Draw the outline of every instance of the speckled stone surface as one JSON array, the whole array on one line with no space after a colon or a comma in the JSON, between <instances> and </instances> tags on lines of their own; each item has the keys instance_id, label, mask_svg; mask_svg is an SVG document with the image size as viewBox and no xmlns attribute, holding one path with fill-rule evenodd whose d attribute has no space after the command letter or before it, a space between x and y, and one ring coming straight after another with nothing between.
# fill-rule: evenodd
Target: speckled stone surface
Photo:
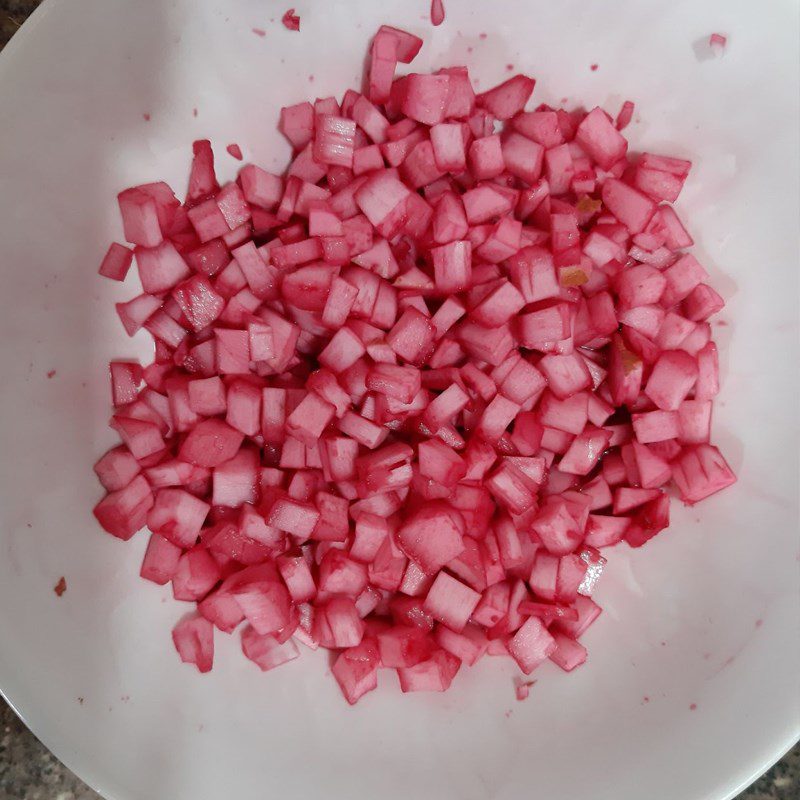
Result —
<instances>
[{"instance_id":1,"label":"speckled stone surface","mask_svg":"<svg viewBox=\"0 0 800 800\"><path fill-rule=\"evenodd\" d=\"M100 800L99 796L80 781L65 767L29 732L5 703L0 699L0 800ZM800 745L796 745L790 753L740 796L736 800L800 800ZM39 0L0 0L0 49L4 46L29 15L39 4Z\"/></svg>"}]
</instances>

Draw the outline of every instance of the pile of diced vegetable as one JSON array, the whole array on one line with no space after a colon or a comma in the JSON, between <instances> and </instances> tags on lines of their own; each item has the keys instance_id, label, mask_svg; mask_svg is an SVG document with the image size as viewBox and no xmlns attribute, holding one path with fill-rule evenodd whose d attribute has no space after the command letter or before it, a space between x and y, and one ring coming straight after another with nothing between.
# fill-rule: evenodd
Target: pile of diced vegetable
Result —
<instances>
[{"instance_id":1,"label":"pile of diced vegetable","mask_svg":"<svg viewBox=\"0 0 800 800\"><path fill-rule=\"evenodd\" d=\"M634 110L627 102L615 122L601 109L571 111L541 105L526 112L535 81L520 74L477 96L464 66L396 77L397 62L410 63L423 44L417 36L384 25L373 39L366 95L354 91L281 109L279 126L295 153L283 176L246 164L235 182L218 185L209 141L195 141L188 193L182 205L164 182L136 186L118 195L126 239L134 249L113 243L99 272L122 281L135 257L143 293L116 308L128 335L144 327L156 342L152 365L117 360L110 365L114 410L111 425L123 440L94 466L107 494L93 510L104 530L126 541L146 525L152 531L140 575L161 585L171 581L175 599L197 604L172 632L180 657L205 672L212 667L215 635L240 632L243 654L265 671L298 657L298 644L336 650L333 673L349 703L376 687L378 669L396 670L402 691L447 690L460 667L486 655L509 655L527 675L548 658L568 672L587 658L580 637L601 611L591 596L607 559L600 552L621 542L637 548L668 526L670 485L690 505L731 484L736 477L709 438L713 397L718 393L718 362L708 318L724 306L702 265L688 252L693 240L672 207L690 170L689 161L648 153L631 159L622 129Z\"/></svg>"}]
</instances>

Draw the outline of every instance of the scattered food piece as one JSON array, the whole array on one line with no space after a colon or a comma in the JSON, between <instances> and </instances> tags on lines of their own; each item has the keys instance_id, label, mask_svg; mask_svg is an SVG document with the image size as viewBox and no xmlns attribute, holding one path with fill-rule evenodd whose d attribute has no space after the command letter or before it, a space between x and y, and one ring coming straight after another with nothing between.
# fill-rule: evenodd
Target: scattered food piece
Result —
<instances>
[{"instance_id":1,"label":"scattered food piece","mask_svg":"<svg viewBox=\"0 0 800 800\"><path fill-rule=\"evenodd\" d=\"M431 22L434 26L438 26L442 24L445 18L445 11L443 3L443 0L431 0L430 16Z\"/></svg>"},{"instance_id":2,"label":"scattered food piece","mask_svg":"<svg viewBox=\"0 0 800 800\"><path fill-rule=\"evenodd\" d=\"M243 155L241 149L239 145L234 143L235 144L230 144L226 147L226 151L234 158L240 161L243 159Z\"/></svg>"},{"instance_id":3,"label":"scattered food piece","mask_svg":"<svg viewBox=\"0 0 800 800\"><path fill-rule=\"evenodd\" d=\"M531 681L523 681L517 680L515 683L516 700L521 701L527 699L530 693L530 689L536 682L535 680Z\"/></svg>"},{"instance_id":4,"label":"scattered food piece","mask_svg":"<svg viewBox=\"0 0 800 800\"><path fill-rule=\"evenodd\" d=\"M54 588L54 591L59 598L66 592L67 586L65 578L62 576L58 581Z\"/></svg>"},{"instance_id":5,"label":"scattered food piece","mask_svg":"<svg viewBox=\"0 0 800 800\"><path fill-rule=\"evenodd\" d=\"M300 17L295 14L295 8L291 8L286 11L281 20L283 25L289 30L296 31L300 31Z\"/></svg>"},{"instance_id":6,"label":"scattered food piece","mask_svg":"<svg viewBox=\"0 0 800 800\"><path fill-rule=\"evenodd\" d=\"M251 29L252 33L262 38L266 36L266 31L263 29L254 27L252 28Z\"/></svg>"},{"instance_id":7,"label":"scattered food piece","mask_svg":"<svg viewBox=\"0 0 800 800\"><path fill-rule=\"evenodd\" d=\"M625 101L622 106L617 116L615 123L615 127L620 131L626 128L629 124L633 115L635 106L633 102L629 101Z\"/></svg>"},{"instance_id":8,"label":"scattered food piece","mask_svg":"<svg viewBox=\"0 0 800 800\"><path fill-rule=\"evenodd\" d=\"M708 42L714 55L719 56L723 54L727 44L727 36L717 33L712 33L709 38Z\"/></svg>"}]
</instances>

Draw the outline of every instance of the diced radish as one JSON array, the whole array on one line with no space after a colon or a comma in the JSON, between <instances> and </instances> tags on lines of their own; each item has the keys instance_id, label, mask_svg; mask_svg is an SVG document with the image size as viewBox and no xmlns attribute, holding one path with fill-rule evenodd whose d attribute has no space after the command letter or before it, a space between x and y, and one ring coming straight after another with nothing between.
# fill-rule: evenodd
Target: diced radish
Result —
<instances>
[{"instance_id":1,"label":"diced radish","mask_svg":"<svg viewBox=\"0 0 800 800\"><path fill-rule=\"evenodd\" d=\"M110 246L104 257L99 270L100 275L119 281L124 281L132 262L133 256L133 252L128 248L115 242L110 245Z\"/></svg>"},{"instance_id":2,"label":"diced radish","mask_svg":"<svg viewBox=\"0 0 800 800\"><path fill-rule=\"evenodd\" d=\"M216 179L214 168L214 157L210 142L206 140L198 140L193 143L193 160L190 173L187 197L187 204L194 205L204 200L218 190L219 186Z\"/></svg>"},{"instance_id":3,"label":"diced radish","mask_svg":"<svg viewBox=\"0 0 800 800\"><path fill-rule=\"evenodd\" d=\"M585 662L587 655L586 648L582 645L573 639L560 633L554 633L555 647L549 658L563 670L569 672Z\"/></svg>"},{"instance_id":4,"label":"diced radish","mask_svg":"<svg viewBox=\"0 0 800 800\"><path fill-rule=\"evenodd\" d=\"M513 209L513 200L496 185L489 183L483 183L464 193L462 199L469 224L475 225L487 222Z\"/></svg>"},{"instance_id":5,"label":"diced radish","mask_svg":"<svg viewBox=\"0 0 800 800\"><path fill-rule=\"evenodd\" d=\"M505 324L525 306L525 300L518 290L509 282L503 281L480 302L470 313L471 317L480 324L491 328L495 328Z\"/></svg>"},{"instance_id":6,"label":"diced radish","mask_svg":"<svg viewBox=\"0 0 800 800\"><path fill-rule=\"evenodd\" d=\"M304 102L293 106L282 108L280 114L279 128L295 149L299 150L306 146L312 139L314 128L314 110L310 103Z\"/></svg>"},{"instance_id":7,"label":"diced radish","mask_svg":"<svg viewBox=\"0 0 800 800\"><path fill-rule=\"evenodd\" d=\"M402 692L427 691L433 691L442 692L447 690L461 665L461 661L446 650L437 650L430 659L411 667L397 669Z\"/></svg>"},{"instance_id":8,"label":"diced radish","mask_svg":"<svg viewBox=\"0 0 800 800\"><path fill-rule=\"evenodd\" d=\"M672 476L684 502L691 505L736 482L736 477L716 447L706 444L700 444L693 448L687 448L673 464Z\"/></svg>"},{"instance_id":9,"label":"diced radish","mask_svg":"<svg viewBox=\"0 0 800 800\"><path fill-rule=\"evenodd\" d=\"M587 426L580 435L575 438L559 463L559 469L563 472L581 475L587 475L595 466L608 445L610 438L610 433L592 426Z\"/></svg>"},{"instance_id":10,"label":"diced radish","mask_svg":"<svg viewBox=\"0 0 800 800\"><path fill-rule=\"evenodd\" d=\"M585 544L595 547L604 547L616 544L623 538L628 527L630 520L624 517L597 515L589 514L586 531Z\"/></svg>"},{"instance_id":11,"label":"diced radish","mask_svg":"<svg viewBox=\"0 0 800 800\"><path fill-rule=\"evenodd\" d=\"M136 400L143 375L142 369L138 362L112 361L109 365L112 389L112 401L115 407L121 407Z\"/></svg>"},{"instance_id":12,"label":"diced radish","mask_svg":"<svg viewBox=\"0 0 800 800\"><path fill-rule=\"evenodd\" d=\"M143 294L125 303L116 304L116 310L128 335L133 336L162 305L162 301L157 297L147 294Z\"/></svg>"},{"instance_id":13,"label":"diced radish","mask_svg":"<svg viewBox=\"0 0 800 800\"><path fill-rule=\"evenodd\" d=\"M163 238L159 222L156 201L151 194L144 191L138 186L121 192L118 196L118 202L126 240L132 244L148 247L155 247L161 243Z\"/></svg>"},{"instance_id":14,"label":"diced radish","mask_svg":"<svg viewBox=\"0 0 800 800\"><path fill-rule=\"evenodd\" d=\"M465 530L463 518L460 513L445 503L429 503L404 522L398 533L398 542L408 556L412 559L428 574L434 574L443 566L461 553L464 549L463 536Z\"/></svg>"},{"instance_id":15,"label":"diced radish","mask_svg":"<svg viewBox=\"0 0 800 800\"><path fill-rule=\"evenodd\" d=\"M259 463L257 453L249 448L242 448L234 457L214 468L213 473L213 488L212 501L214 506L223 506L231 508L237 508L243 504L255 502L257 494L257 475Z\"/></svg>"},{"instance_id":16,"label":"diced radish","mask_svg":"<svg viewBox=\"0 0 800 800\"><path fill-rule=\"evenodd\" d=\"M597 618L601 612L600 607L590 598L584 596L579 594L574 603L574 607L578 615L578 620L569 620L563 619L558 621L556 627L572 638L578 639L585 631Z\"/></svg>"},{"instance_id":17,"label":"diced radish","mask_svg":"<svg viewBox=\"0 0 800 800\"><path fill-rule=\"evenodd\" d=\"M520 409L519 405L501 395L496 395L486 407L478 425L477 430L487 441L494 442L498 440L513 421Z\"/></svg>"},{"instance_id":18,"label":"diced radish","mask_svg":"<svg viewBox=\"0 0 800 800\"><path fill-rule=\"evenodd\" d=\"M140 247L135 251L137 266L143 289L146 293L155 294L167 291L189 275L190 271L188 266L171 242L165 241L154 247L150 248Z\"/></svg>"},{"instance_id":19,"label":"diced radish","mask_svg":"<svg viewBox=\"0 0 800 800\"><path fill-rule=\"evenodd\" d=\"M612 165L624 157L627 150L627 142L602 109L595 108L583 118L576 130L575 139L594 161L605 170L610 169Z\"/></svg>"},{"instance_id":20,"label":"diced radish","mask_svg":"<svg viewBox=\"0 0 800 800\"><path fill-rule=\"evenodd\" d=\"M433 75L411 74L406 77L401 107L402 112L410 118L431 126L440 123L444 119L448 96L450 79L448 75Z\"/></svg>"},{"instance_id":21,"label":"diced radish","mask_svg":"<svg viewBox=\"0 0 800 800\"><path fill-rule=\"evenodd\" d=\"M311 535L320 516L319 510L310 505L286 498L276 500L269 514L268 523L272 526L302 538L307 538Z\"/></svg>"},{"instance_id":22,"label":"diced radish","mask_svg":"<svg viewBox=\"0 0 800 800\"><path fill-rule=\"evenodd\" d=\"M242 649L245 656L258 665L262 671L267 671L299 657L299 652L292 638L280 644L273 635L259 635L253 627L247 626L242 635Z\"/></svg>"},{"instance_id":23,"label":"diced radish","mask_svg":"<svg viewBox=\"0 0 800 800\"><path fill-rule=\"evenodd\" d=\"M172 578L173 595L176 600L193 601L202 600L219 580L220 576L220 570L217 563L207 550L201 546L193 548L183 553L179 559L175 572Z\"/></svg>"},{"instance_id":24,"label":"diced radish","mask_svg":"<svg viewBox=\"0 0 800 800\"><path fill-rule=\"evenodd\" d=\"M639 233L645 228L655 212L655 204L640 192L616 179L610 178L603 184L602 197L603 203L618 220L623 223L631 234Z\"/></svg>"},{"instance_id":25,"label":"diced radish","mask_svg":"<svg viewBox=\"0 0 800 800\"><path fill-rule=\"evenodd\" d=\"M233 593L247 620L257 633L263 635L274 634L289 625L291 617L291 602L287 591L281 584L274 580L265 580L234 588Z\"/></svg>"},{"instance_id":26,"label":"diced radish","mask_svg":"<svg viewBox=\"0 0 800 800\"><path fill-rule=\"evenodd\" d=\"M466 157L463 133L461 125L457 123L441 123L433 126L430 131L431 140L435 162L439 170L456 174L462 172L466 167Z\"/></svg>"},{"instance_id":27,"label":"diced radish","mask_svg":"<svg viewBox=\"0 0 800 800\"><path fill-rule=\"evenodd\" d=\"M119 434L123 442L134 456L140 462L148 457L163 452L165 444L158 424L147 420L140 419L130 416L114 415L112 422L112 426Z\"/></svg>"},{"instance_id":28,"label":"diced radish","mask_svg":"<svg viewBox=\"0 0 800 800\"><path fill-rule=\"evenodd\" d=\"M420 372L416 368L399 366L388 364L375 364L370 370L367 376L366 383L367 388L396 399L403 403L410 403L420 390L421 386Z\"/></svg>"},{"instance_id":29,"label":"diced radish","mask_svg":"<svg viewBox=\"0 0 800 800\"><path fill-rule=\"evenodd\" d=\"M286 430L291 435L307 444L312 444L317 441L324 430L334 417L335 409L332 405L321 398L316 394L310 391L286 420Z\"/></svg>"},{"instance_id":30,"label":"diced radish","mask_svg":"<svg viewBox=\"0 0 800 800\"><path fill-rule=\"evenodd\" d=\"M216 292L209 281L205 276L195 275L175 288L172 293L185 318L194 331L200 331L206 328L218 318L222 312L225 302L222 296Z\"/></svg>"},{"instance_id":31,"label":"diced radish","mask_svg":"<svg viewBox=\"0 0 800 800\"><path fill-rule=\"evenodd\" d=\"M141 470L140 464L125 446L120 445L106 452L95 464L94 469L100 482L109 493L125 488Z\"/></svg>"},{"instance_id":32,"label":"diced radish","mask_svg":"<svg viewBox=\"0 0 800 800\"><path fill-rule=\"evenodd\" d=\"M550 499L544 507L540 509L532 523L532 527L550 553L557 555L564 555L572 551L582 539L583 533L578 523L570 512L565 502L556 496Z\"/></svg>"},{"instance_id":33,"label":"diced radish","mask_svg":"<svg viewBox=\"0 0 800 800\"><path fill-rule=\"evenodd\" d=\"M537 617L529 617L512 638L508 645L509 652L525 674L529 674L552 654L557 646L555 640Z\"/></svg>"},{"instance_id":34,"label":"diced radish","mask_svg":"<svg viewBox=\"0 0 800 800\"><path fill-rule=\"evenodd\" d=\"M638 442L633 442L633 450L640 479L641 487L646 488L652 488L660 486L667 482L671 475L671 468L668 464L645 445Z\"/></svg>"},{"instance_id":35,"label":"diced radish","mask_svg":"<svg viewBox=\"0 0 800 800\"><path fill-rule=\"evenodd\" d=\"M645 388L646 394L661 410L676 411L693 387L698 375L697 361L683 351L666 351L660 356L653 369Z\"/></svg>"},{"instance_id":36,"label":"diced radish","mask_svg":"<svg viewBox=\"0 0 800 800\"><path fill-rule=\"evenodd\" d=\"M628 126L632 119L635 106L633 102L629 101L625 101L620 110L615 121L615 127L620 131Z\"/></svg>"},{"instance_id":37,"label":"diced radish","mask_svg":"<svg viewBox=\"0 0 800 800\"><path fill-rule=\"evenodd\" d=\"M380 661L376 646L367 640L357 646L344 650L337 658L331 670L345 697L350 704L355 704L364 694L377 688L377 671Z\"/></svg>"},{"instance_id":38,"label":"diced radish","mask_svg":"<svg viewBox=\"0 0 800 800\"><path fill-rule=\"evenodd\" d=\"M312 630L313 635L322 646L332 648L341 648L356 647L361 643L364 633L365 627L352 600L346 597L334 597L322 605L317 605Z\"/></svg>"},{"instance_id":39,"label":"diced radish","mask_svg":"<svg viewBox=\"0 0 800 800\"><path fill-rule=\"evenodd\" d=\"M431 251L437 290L444 294L460 291L470 285L471 278L471 246L469 242L463 241L457 241L435 248Z\"/></svg>"},{"instance_id":40,"label":"diced radish","mask_svg":"<svg viewBox=\"0 0 800 800\"><path fill-rule=\"evenodd\" d=\"M386 429L363 417L348 411L339 421L339 430L358 442L371 450L379 445L386 437L388 433Z\"/></svg>"},{"instance_id":41,"label":"diced radish","mask_svg":"<svg viewBox=\"0 0 800 800\"><path fill-rule=\"evenodd\" d=\"M409 363L420 363L428 353L433 344L434 334L433 326L430 320L415 308L408 308L387 334L387 341L395 353Z\"/></svg>"},{"instance_id":42,"label":"diced radish","mask_svg":"<svg viewBox=\"0 0 800 800\"><path fill-rule=\"evenodd\" d=\"M158 533L178 547L186 549L194 545L211 506L180 488L163 488L156 494L154 506L150 509L147 519L148 526L154 533Z\"/></svg>"},{"instance_id":43,"label":"diced radish","mask_svg":"<svg viewBox=\"0 0 800 800\"><path fill-rule=\"evenodd\" d=\"M179 622L172 631L173 641L183 663L193 663L201 673L209 672L212 668L214 653L213 626L209 621L198 615L190 615Z\"/></svg>"},{"instance_id":44,"label":"diced radish","mask_svg":"<svg viewBox=\"0 0 800 800\"><path fill-rule=\"evenodd\" d=\"M503 83L482 94L477 96L477 102L480 107L484 108L499 120L509 120L516 114L522 110L533 92L535 81L523 75L516 75Z\"/></svg>"},{"instance_id":45,"label":"diced radish","mask_svg":"<svg viewBox=\"0 0 800 800\"><path fill-rule=\"evenodd\" d=\"M356 123L348 119L326 114L316 116L313 154L314 160L322 164L336 165L351 168L353 163L353 154L355 147L355 137Z\"/></svg>"},{"instance_id":46,"label":"diced radish","mask_svg":"<svg viewBox=\"0 0 800 800\"><path fill-rule=\"evenodd\" d=\"M144 579L163 585L171 581L175 574L182 551L181 548L172 543L157 533L153 533L150 538L140 571L140 576Z\"/></svg>"},{"instance_id":47,"label":"diced radish","mask_svg":"<svg viewBox=\"0 0 800 800\"><path fill-rule=\"evenodd\" d=\"M212 468L230 459L238 450L245 436L218 419L208 419L197 424L184 441L179 450L179 457L183 460L196 465Z\"/></svg>"},{"instance_id":48,"label":"diced radish","mask_svg":"<svg viewBox=\"0 0 800 800\"><path fill-rule=\"evenodd\" d=\"M430 658L434 648L433 643L424 630L416 626L397 626L378 633L377 638L378 649L382 666L390 668L401 668L412 667Z\"/></svg>"}]
</instances>

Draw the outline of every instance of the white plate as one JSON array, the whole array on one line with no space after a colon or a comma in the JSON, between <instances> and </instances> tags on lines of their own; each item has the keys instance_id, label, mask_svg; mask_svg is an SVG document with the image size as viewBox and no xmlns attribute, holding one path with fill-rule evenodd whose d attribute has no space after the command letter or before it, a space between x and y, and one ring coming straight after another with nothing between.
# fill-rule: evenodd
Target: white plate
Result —
<instances>
[{"instance_id":1,"label":"white plate","mask_svg":"<svg viewBox=\"0 0 800 800\"><path fill-rule=\"evenodd\" d=\"M760 5L726 0L605 0L448 2L446 25L431 29L425 0L297 0L303 31L288 33L278 22L288 1L49 0L20 31L0 59L0 272L0 441L0 681L3 691L46 745L89 783L116 800L210 800L222 797L507 799L528 796L577 800L715 800L735 794L798 737L798 360L798 5L790 0ZM632 147L694 158L695 167L679 206L698 242L697 252L728 301L719 334L725 387L715 415L715 434L740 478L740 484L694 509L675 509L673 526L641 551L615 550L598 594L606 612L586 636L590 662L571 676L545 665L527 702L514 701L511 664L490 658L462 673L446 696L401 695L391 675L354 710L346 706L319 652L266 675L242 658L236 640L218 635L217 667L205 678L177 661L168 632L185 607L137 577L145 537L123 544L100 532L89 513L100 492L90 464L116 438L104 425L110 411L105 363L112 357L148 354L144 336L131 343L120 329L112 303L133 293L94 274L106 244L121 235L114 196L128 184L164 178L183 191L192 138L211 136L226 178L237 168L223 146L238 141L249 160L278 167L289 153L274 127L279 106L358 85L369 38L381 21L407 26L427 39L416 69L468 62L483 88L504 77L509 63L539 78L534 100L605 104L613 114L626 97L637 102ZM714 30L729 36L723 57L711 58L702 42ZM52 587L63 574L69 589L59 600Z\"/></svg>"}]
</instances>

